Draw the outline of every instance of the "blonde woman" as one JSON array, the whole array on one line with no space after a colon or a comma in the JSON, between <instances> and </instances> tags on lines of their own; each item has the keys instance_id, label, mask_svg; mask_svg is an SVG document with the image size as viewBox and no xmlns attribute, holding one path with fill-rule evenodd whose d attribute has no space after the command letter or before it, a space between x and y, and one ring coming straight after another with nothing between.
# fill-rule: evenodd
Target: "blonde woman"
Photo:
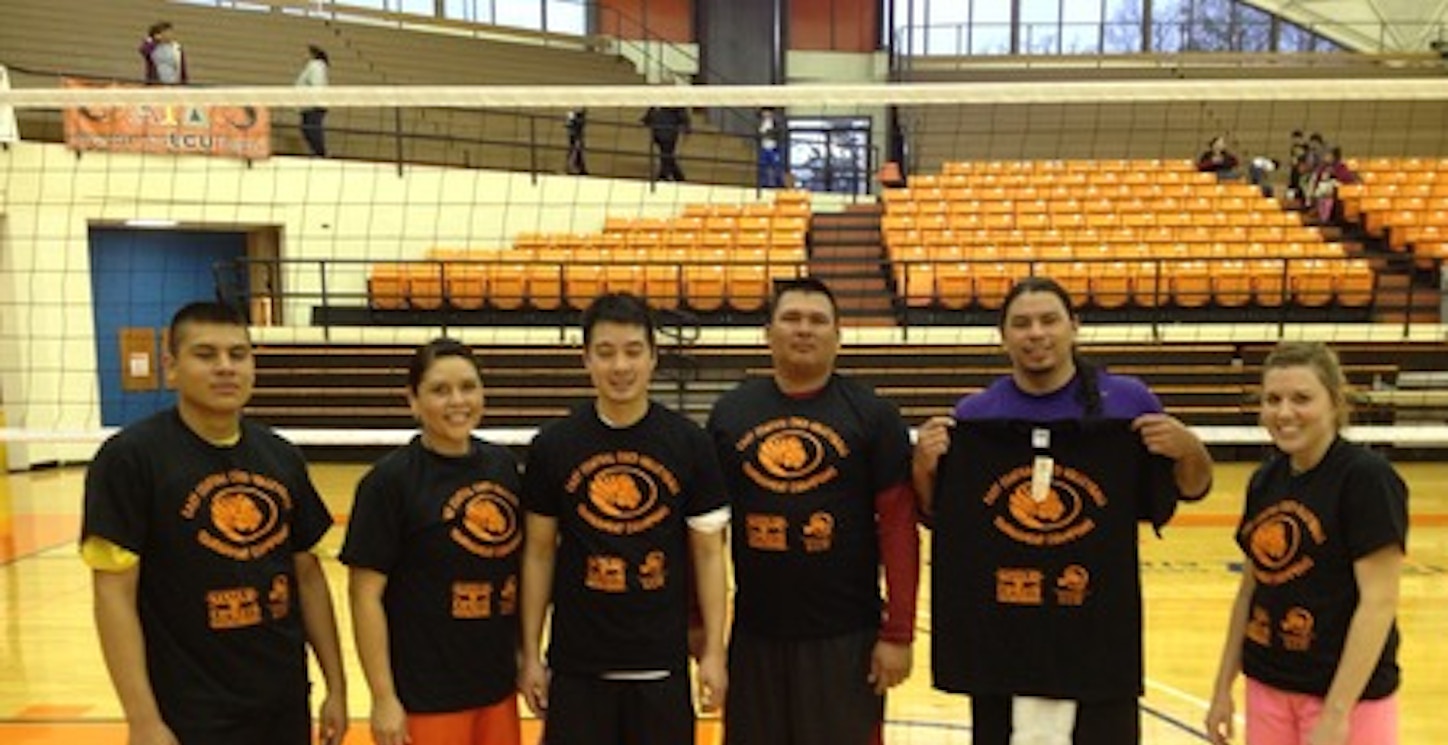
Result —
<instances>
[{"instance_id":1,"label":"blonde woman","mask_svg":"<svg viewBox=\"0 0 1448 745\"><path fill-rule=\"evenodd\" d=\"M1232 687L1239 672L1246 675L1246 742L1256 745L1396 745L1399 632L1394 621L1407 531L1407 489L1387 460L1340 437L1348 419L1347 386L1336 355L1322 343L1281 343L1265 360L1260 420L1279 451L1252 475L1237 539L1247 557L1205 725L1212 742L1222 745L1234 736Z\"/></svg>"}]
</instances>

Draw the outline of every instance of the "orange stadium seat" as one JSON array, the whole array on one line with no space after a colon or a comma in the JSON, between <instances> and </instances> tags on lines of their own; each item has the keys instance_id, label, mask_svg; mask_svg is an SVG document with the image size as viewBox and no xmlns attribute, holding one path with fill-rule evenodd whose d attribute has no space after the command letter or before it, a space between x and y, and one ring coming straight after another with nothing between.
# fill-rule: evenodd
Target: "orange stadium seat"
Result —
<instances>
[{"instance_id":1,"label":"orange stadium seat","mask_svg":"<svg viewBox=\"0 0 1448 745\"><path fill-rule=\"evenodd\" d=\"M385 310L395 310L407 307L407 276L403 265L389 264L373 264L367 281L369 305L372 309Z\"/></svg>"},{"instance_id":2,"label":"orange stadium seat","mask_svg":"<svg viewBox=\"0 0 1448 745\"><path fill-rule=\"evenodd\" d=\"M638 263L616 263L605 266L602 279L604 292L625 292L639 296L645 295L645 279L643 266Z\"/></svg>"},{"instance_id":3,"label":"orange stadium seat","mask_svg":"<svg viewBox=\"0 0 1448 745\"><path fill-rule=\"evenodd\" d=\"M1332 303L1336 281L1333 275L1333 263L1317 259L1304 259L1289 262L1289 285L1291 289L1293 301L1297 304L1312 307L1320 307Z\"/></svg>"},{"instance_id":4,"label":"orange stadium seat","mask_svg":"<svg viewBox=\"0 0 1448 745\"><path fill-rule=\"evenodd\" d=\"M1024 263L997 263L976 265L974 273L975 303L983 308L990 310L1000 310L1005 298L1014 283L1028 274L1029 265Z\"/></svg>"},{"instance_id":5,"label":"orange stadium seat","mask_svg":"<svg viewBox=\"0 0 1448 745\"><path fill-rule=\"evenodd\" d=\"M724 267L718 264L692 264L684 266L684 296L690 308L701 311L717 311L722 307L726 294L726 276Z\"/></svg>"},{"instance_id":6,"label":"orange stadium seat","mask_svg":"<svg viewBox=\"0 0 1448 745\"><path fill-rule=\"evenodd\" d=\"M486 299L492 307L505 310L514 310L522 307L527 300L529 275L532 265L520 263L499 262L486 265L488 294ZM553 266L554 272L559 270Z\"/></svg>"},{"instance_id":7,"label":"orange stadium seat","mask_svg":"<svg viewBox=\"0 0 1448 745\"><path fill-rule=\"evenodd\" d=\"M910 307L929 307L935 303L935 264L927 264L914 263L897 267L897 289Z\"/></svg>"},{"instance_id":8,"label":"orange stadium seat","mask_svg":"<svg viewBox=\"0 0 1448 745\"><path fill-rule=\"evenodd\" d=\"M737 310L749 312L761 310L769 296L771 278L763 264L730 264L726 270L726 286L729 305Z\"/></svg>"},{"instance_id":9,"label":"orange stadium seat","mask_svg":"<svg viewBox=\"0 0 1448 745\"><path fill-rule=\"evenodd\" d=\"M1173 261L1165 263L1163 267L1168 283L1172 299L1176 306L1184 308L1198 308L1207 305L1212 300L1212 290L1210 276L1206 262L1202 261Z\"/></svg>"},{"instance_id":10,"label":"orange stadium seat","mask_svg":"<svg viewBox=\"0 0 1448 745\"><path fill-rule=\"evenodd\" d=\"M1365 259L1340 259L1333 261L1329 269L1335 279L1333 288L1338 304L1348 307L1365 307L1372 304L1375 295L1376 283L1376 274Z\"/></svg>"},{"instance_id":11,"label":"orange stadium seat","mask_svg":"<svg viewBox=\"0 0 1448 745\"><path fill-rule=\"evenodd\" d=\"M1249 262L1251 269L1253 298L1257 305L1265 307L1280 307L1286 302L1289 284L1286 272L1288 265L1283 259L1260 259Z\"/></svg>"},{"instance_id":12,"label":"orange stadium seat","mask_svg":"<svg viewBox=\"0 0 1448 745\"><path fill-rule=\"evenodd\" d=\"M444 264L440 263L408 264L406 272L408 307L426 310L436 310L442 307L444 300Z\"/></svg>"},{"instance_id":13,"label":"orange stadium seat","mask_svg":"<svg viewBox=\"0 0 1448 745\"><path fill-rule=\"evenodd\" d=\"M1217 304L1226 307L1240 307L1248 305L1252 299L1252 279L1249 266L1245 260L1218 260L1210 262L1209 267L1212 294Z\"/></svg>"},{"instance_id":14,"label":"orange stadium seat","mask_svg":"<svg viewBox=\"0 0 1448 745\"><path fill-rule=\"evenodd\" d=\"M974 297L974 288L971 265L966 263L939 263L934 266L935 301L945 308L956 310L963 309L971 303Z\"/></svg>"},{"instance_id":15,"label":"orange stadium seat","mask_svg":"<svg viewBox=\"0 0 1448 745\"><path fill-rule=\"evenodd\" d=\"M1130 300L1132 295L1132 272L1127 262L1113 261L1092 264L1092 272L1090 278L1090 293L1092 302L1099 307L1107 309L1123 308Z\"/></svg>"},{"instance_id":16,"label":"orange stadium seat","mask_svg":"<svg viewBox=\"0 0 1448 745\"><path fill-rule=\"evenodd\" d=\"M1167 300L1166 294L1169 290L1168 282L1162 262L1138 261L1127 265L1132 277L1133 298L1138 306L1149 308L1155 308L1164 305Z\"/></svg>"},{"instance_id":17,"label":"orange stadium seat","mask_svg":"<svg viewBox=\"0 0 1448 745\"><path fill-rule=\"evenodd\" d=\"M683 270L681 266L664 264L650 264L644 267L644 295L656 308L676 308L680 303Z\"/></svg>"},{"instance_id":18,"label":"orange stadium seat","mask_svg":"<svg viewBox=\"0 0 1448 745\"><path fill-rule=\"evenodd\" d=\"M535 308L543 310L555 310L563 306L565 295L565 267L556 265L532 264L524 266L523 281L528 303ZM496 282L490 282L491 286L496 287ZM592 296L582 301L586 303Z\"/></svg>"},{"instance_id":19,"label":"orange stadium seat","mask_svg":"<svg viewBox=\"0 0 1448 745\"><path fill-rule=\"evenodd\" d=\"M483 264L455 263L447 264L445 272L445 291L450 306L465 310L479 310L485 305L487 293L487 274Z\"/></svg>"},{"instance_id":20,"label":"orange stadium seat","mask_svg":"<svg viewBox=\"0 0 1448 745\"><path fill-rule=\"evenodd\" d=\"M589 263L587 264L572 264L561 267L562 283L560 298L568 307L583 308L595 297L603 293L605 288L604 275L604 265ZM535 296L537 288L530 282L530 288ZM534 296L534 306L545 307L540 305Z\"/></svg>"}]
</instances>

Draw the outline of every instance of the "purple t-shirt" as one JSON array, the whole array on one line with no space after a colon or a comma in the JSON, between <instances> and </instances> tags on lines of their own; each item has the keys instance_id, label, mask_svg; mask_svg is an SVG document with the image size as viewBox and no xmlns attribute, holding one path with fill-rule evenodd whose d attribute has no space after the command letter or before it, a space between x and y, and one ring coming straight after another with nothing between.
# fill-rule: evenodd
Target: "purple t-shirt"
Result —
<instances>
[{"instance_id":1,"label":"purple t-shirt","mask_svg":"<svg viewBox=\"0 0 1448 745\"><path fill-rule=\"evenodd\" d=\"M964 397L956 404L954 412L956 420L1010 419L1039 422L1079 419L1086 414L1077 396L1080 385L1079 372L1062 389L1043 395L1035 395L1022 391L1010 375L999 378L981 392ZM1103 370L1097 370L1097 378L1102 407L1101 417L1107 419L1133 419L1141 414L1163 412L1162 404L1143 382L1133 376L1113 375Z\"/></svg>"}]
</instances>

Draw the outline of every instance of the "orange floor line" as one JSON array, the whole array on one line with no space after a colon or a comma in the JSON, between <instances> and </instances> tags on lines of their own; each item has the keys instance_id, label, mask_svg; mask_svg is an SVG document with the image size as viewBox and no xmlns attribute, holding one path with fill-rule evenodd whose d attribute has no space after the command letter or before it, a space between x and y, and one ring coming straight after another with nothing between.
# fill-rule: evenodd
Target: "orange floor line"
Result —
<instances>
[{"instance_id":1,"label":"orange floor line","mask_svg":"<svg viewBox=\"0 0 1448 745\"><path fill-rule=\"evenodd\" d=\"M0 527L0 563L7 563L76 540L79 530L80 518L75 515L45 514L12 514Z\"/></svg>"}]
</instances>

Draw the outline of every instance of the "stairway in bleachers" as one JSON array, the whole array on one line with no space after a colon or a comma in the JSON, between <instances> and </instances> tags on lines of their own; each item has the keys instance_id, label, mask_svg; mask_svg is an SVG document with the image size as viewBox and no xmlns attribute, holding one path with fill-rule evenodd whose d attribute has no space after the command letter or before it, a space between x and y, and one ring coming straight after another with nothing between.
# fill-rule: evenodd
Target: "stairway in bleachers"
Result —
<instances>
[{"instance_id":1,"label":"stairway in bleachers","mask_svg":"<svg viewBox=\"0 0 1448 745\"><path fill-rule=\"evenodd\" d=\"M881 221L882 210L878 204L851 205L843 213L815 213L811 219L809 235L809 274L826 282L836 296L842 325L849 326L894 326L899 323L895 313L893 293L887 282L886 261L882 248Z\"/></svg>"}]
</instances>

